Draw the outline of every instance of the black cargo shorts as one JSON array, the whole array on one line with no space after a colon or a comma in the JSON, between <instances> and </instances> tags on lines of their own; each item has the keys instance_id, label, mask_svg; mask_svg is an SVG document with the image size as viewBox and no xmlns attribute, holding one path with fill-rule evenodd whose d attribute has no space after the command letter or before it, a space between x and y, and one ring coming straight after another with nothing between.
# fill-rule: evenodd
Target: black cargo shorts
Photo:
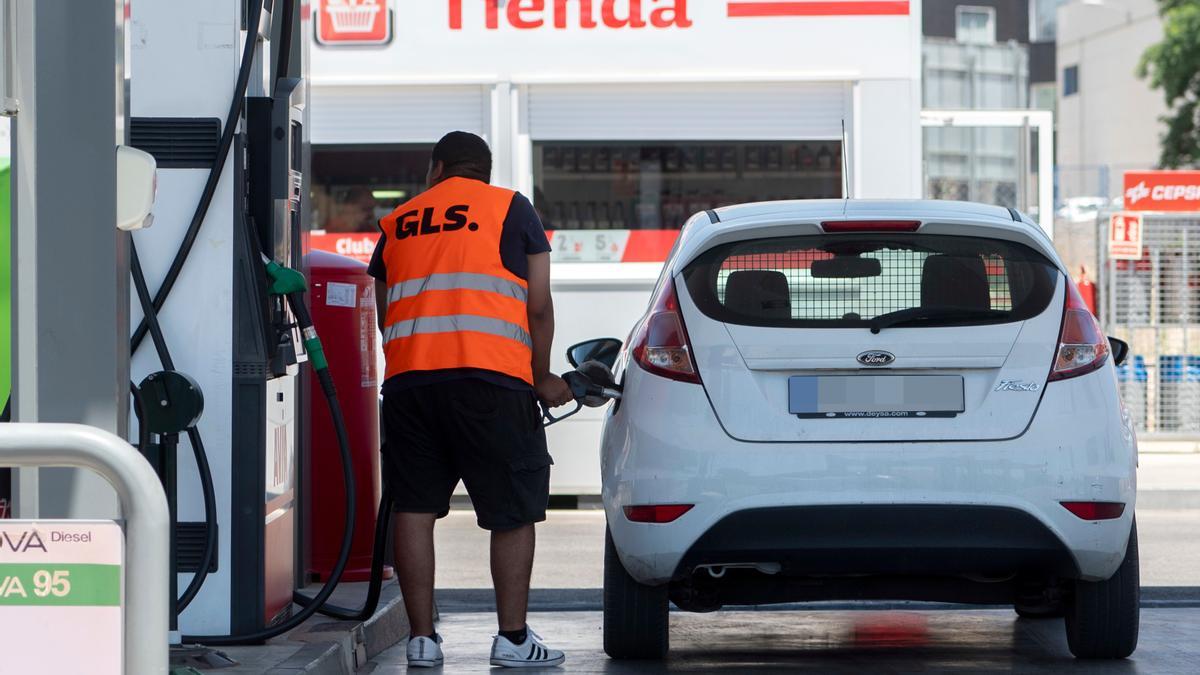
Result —
<instances>
[{"instance_id":1,"label":"black cargo shorts","mask_svg":"<svg viewBox=\"0 0 1200 675\"><path fill-rule=\"evenodd\" d=\"M478 379L464 378L412 387L383 395L383 421L382 474L394 501L394 511L402 513L435 513L439 519L448 513L451 495L461 478L472 500L480 527L489 530L508 530L545 520L552 460L548 453L541 413L532 391L518 391Z\"/></svg>"}]
</instances>

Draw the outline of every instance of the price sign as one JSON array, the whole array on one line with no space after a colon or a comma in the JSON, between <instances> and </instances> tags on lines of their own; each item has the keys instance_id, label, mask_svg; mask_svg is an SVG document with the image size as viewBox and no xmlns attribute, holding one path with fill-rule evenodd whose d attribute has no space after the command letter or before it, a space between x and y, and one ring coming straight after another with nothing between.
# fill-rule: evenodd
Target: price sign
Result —
<instances>
[{"instance_id":1,"label":"price sign","mask_svg":"<svg viewBox=\"0 0 1200 675\"><path fill-rule=\"evenodd\" d=\"M556 262L621 262L630 236L629 230L556 230L553 234L551 242L552 250L552 260Z\"/></svg>"},{"instance_id":2,"label":"price sign","mask_svg":"<svg viewBox=\"0 0 1200 675\"><path fill-rule=\"evenodd\" d=\"M1143 220L1141 215L1125 213L1111 215L1108 245L1109 258L1116 260L1141 260L1143 250L1142 230Z\"/></svg>"},{"instance_id":3,"label":"price sign","mask_svg":"<svg viewBox=\"0 0 1200 675\"><path fill-rule=\"evenodd\" d=\"M1 672L24 673L100 673L118 675L122 672L123 535L119 526L111 521L0 521L0 641L15 648L6 650Z\"/></svg>"}]
</instances>

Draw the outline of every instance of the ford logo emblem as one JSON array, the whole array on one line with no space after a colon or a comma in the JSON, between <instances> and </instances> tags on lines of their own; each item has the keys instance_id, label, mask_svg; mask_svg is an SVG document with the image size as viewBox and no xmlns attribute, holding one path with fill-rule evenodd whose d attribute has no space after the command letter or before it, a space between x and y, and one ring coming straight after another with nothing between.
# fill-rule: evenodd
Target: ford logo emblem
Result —
<instances>
[{"instance_id":1,"label":"ford logo emblem","mask_svg":"<svg viewBox=\"0 0 1200 675\"><path fill-rule=\"evenodd\" d=\"M895 356L889 352L878 350L861 352L857 357L857 361L862 365L876 367L891 365L895 360Z\"/></svg>"}]
</instances>

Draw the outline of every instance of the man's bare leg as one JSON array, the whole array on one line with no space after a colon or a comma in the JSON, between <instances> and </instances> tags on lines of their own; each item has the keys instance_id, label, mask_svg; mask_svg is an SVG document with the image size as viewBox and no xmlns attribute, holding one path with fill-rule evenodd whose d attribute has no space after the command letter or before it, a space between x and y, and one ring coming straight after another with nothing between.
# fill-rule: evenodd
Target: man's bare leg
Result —
<instances>
[{"instance_id":1,"label":"man's bare leg","mask_svg":"<svg viewBox=\"0 0 1200 675\"><path fill-rule=\"evenodd\" d=\"M499 631L520 631L525 628L531 572L535 548L535 529L533 523L512 530L494 531L491 536L491 570L496 596Z\"/></svg>"},{"instance_id":2,"label":"man's bare leg","mask_svg":"<svg viewBox=\"0 0 1200 675\"><path fill-rule=\"evenodd\" d=\"M434 633L433 616L433 596L435 565L434 542L433 538L435 514L417 513L394 513L393 517L394 525L394 562L413 636L429 636Z\"/></svg>"}]
</instances>

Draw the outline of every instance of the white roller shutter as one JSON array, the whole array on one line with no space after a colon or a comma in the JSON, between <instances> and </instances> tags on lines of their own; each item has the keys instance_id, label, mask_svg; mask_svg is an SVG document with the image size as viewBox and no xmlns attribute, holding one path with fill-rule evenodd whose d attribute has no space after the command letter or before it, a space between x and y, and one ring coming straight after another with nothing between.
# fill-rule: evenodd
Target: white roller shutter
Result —
<instances>
[{"instance_id":1,"label":"white roller shutter","mask_svg":"<svg viewBox=\"0 0 1200 675\"><path fill-rule=\"evenodd\" d=\"M532 85L528 91L528 118L530 137L536 140L755 140L834 139L841 137L843 117L847 115L847 87L843 82L828 83L671 84L667 85Z\"/></svg>"},{"instance_id":2,"label":"white roller shutter","mask_svg":"<svg viewBox=\"0 0 1200 675\"><path fill-rule=\"evenodd\" d=\"M316 144L402 143L433 143L450 130L468 131L486 137L490 136L490 89L480 86L313 86L310 95L311 143Z\"/></svg>"}]
</instances>

